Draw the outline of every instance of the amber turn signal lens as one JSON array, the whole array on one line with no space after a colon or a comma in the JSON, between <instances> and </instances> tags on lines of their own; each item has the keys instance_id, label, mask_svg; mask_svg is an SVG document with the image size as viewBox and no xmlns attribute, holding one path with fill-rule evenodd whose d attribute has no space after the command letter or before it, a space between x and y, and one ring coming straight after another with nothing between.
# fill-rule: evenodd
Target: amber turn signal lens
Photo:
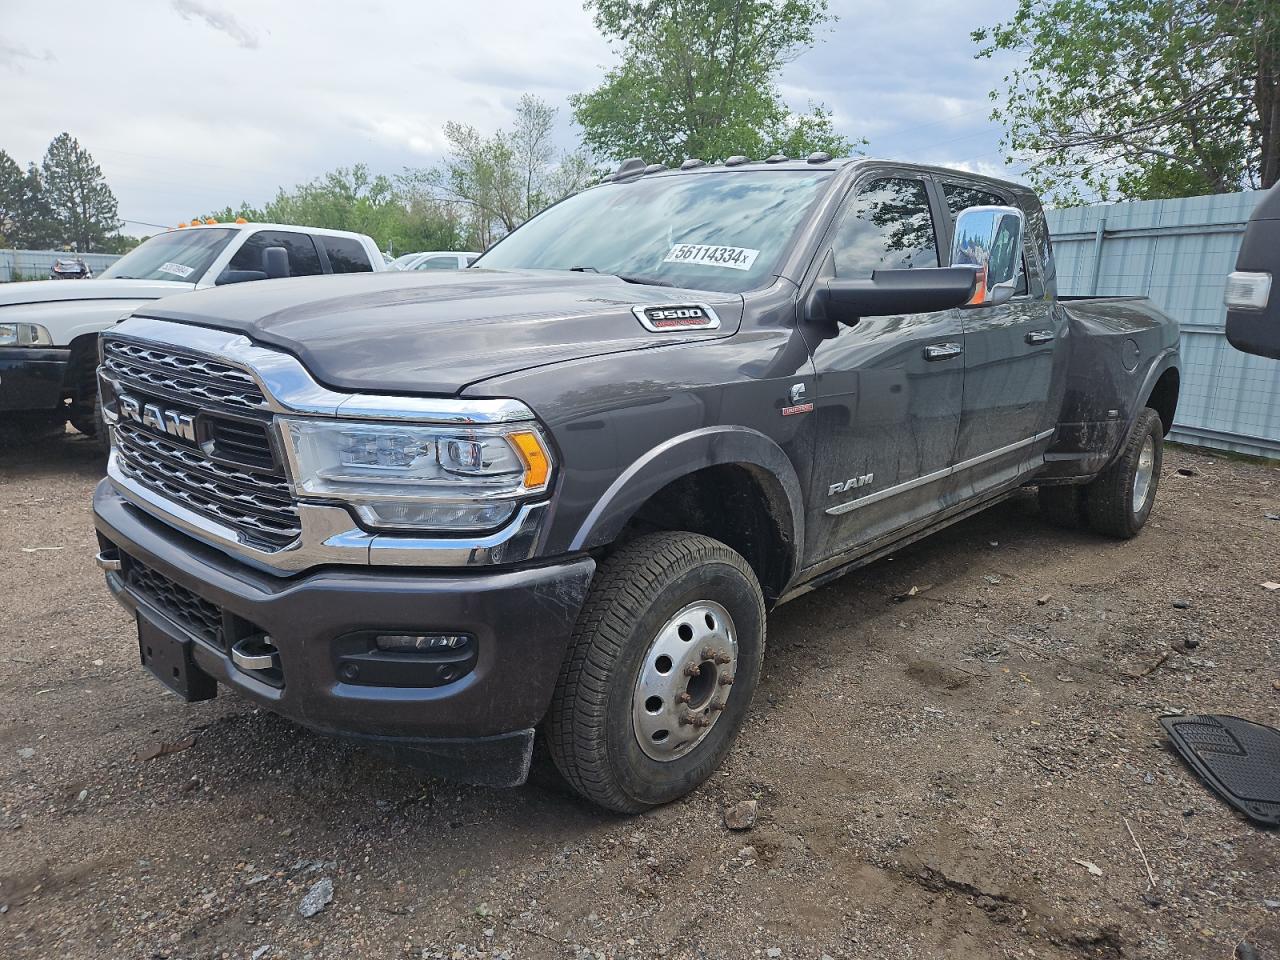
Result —
<instances>
[{"instance_id":1,"label":"amber turn signal lens","mask_svg":"<svg viewBox=\"0 0 1280 960\"><path fill-rule=\"evenodd\" d=\"M539 489L547 483L550 471L550 461L536 433L524 431L507 435L518 452L525 465L524 486L528 489Z\"/></svg>"}]
</instances>

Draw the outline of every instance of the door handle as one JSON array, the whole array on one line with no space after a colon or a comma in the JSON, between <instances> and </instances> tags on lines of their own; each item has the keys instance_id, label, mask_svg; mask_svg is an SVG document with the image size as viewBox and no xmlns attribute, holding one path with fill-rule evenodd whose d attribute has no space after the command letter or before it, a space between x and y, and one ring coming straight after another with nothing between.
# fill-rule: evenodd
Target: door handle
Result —
<instances>
[{"instance_id":1,"label":"door handle","mask_svg":"<svg viewBox=\"0 0 1280 960\"><path fill-rule=\"evenodd\" d=\"M924 357L926 361L934 362L946 360L960 356L963 351L961 344L957 343L928 344L924 349Z\"/></svg>"},{"instance_id":2,"label":"door handle","mask_svg":"<svg viewBox=\"0 0 1280 960\"><path fill-rule=\"evenodd\" d=\"M1055 339L1055 334L1049 330L1038 330L1027 333L1025 337L1025 342L1030 345L1036 345L1050 342Z\"/></svg>"}]
</instances>

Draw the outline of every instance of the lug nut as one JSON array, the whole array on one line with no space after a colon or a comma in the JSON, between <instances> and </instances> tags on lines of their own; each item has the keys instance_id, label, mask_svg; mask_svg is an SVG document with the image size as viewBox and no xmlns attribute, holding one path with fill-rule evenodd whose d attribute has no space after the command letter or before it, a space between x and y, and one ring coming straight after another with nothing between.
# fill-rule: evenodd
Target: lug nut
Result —
<instances>
[{"instance_id":1,"label":"lug nut","mask_svg":"<svg viewBox=\"0 0 1280 960\"><path fill-rule=\"evenodd\" d=\"M725 701L714 700L709 705L709 709L716 712L724 710L726 706Z\"/></svg>"},{"instance_id":2,"label":"lug nut","mask_svg":"<svg viewBox=\"0 0 1280 960\"><path fill-rule=\"evenodd\" d=\"M728 674L720 676L719 683L722 686L728 686L734 684L735 676Z\"/></svg>"},{"instance_id":3,"label":"lug nut","mask_svg":"<svg viewBox=\"0 0 1280 960\"><path fill-rule=\"evenodd\" d=\"M691 695L686 691L683 692L676 698L678 703L682 703L686 704L691 702Z\"/></svg>"},{"instance_id":4,"label":"lug nut","mask_svg":"<svg viewBox=\"0 0 1280 960\"><path fill-rule=\"evenodd\" d=\"M685 666L683 670L684 675L691 677L699 676L700 670L700 665L691 663Z\"/></svg>"}]
</instances>

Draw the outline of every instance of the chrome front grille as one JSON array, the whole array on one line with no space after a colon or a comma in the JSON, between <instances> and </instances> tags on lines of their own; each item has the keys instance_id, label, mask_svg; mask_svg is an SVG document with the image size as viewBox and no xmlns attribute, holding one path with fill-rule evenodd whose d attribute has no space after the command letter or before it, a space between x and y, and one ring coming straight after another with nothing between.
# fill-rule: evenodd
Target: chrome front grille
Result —
<instances>
[{"instance_id":1,"label":"chrome front grille","mask_svg":"<svg viewBox=\"0 0 1280 960\"><path fill-rule=\"evenodd\" d=\"M215 360L153 344L103 338L103 371L119 394L125 394L144 409L149 403L166 408L179 403L195 419L194 441L165 432L162 418L135 420L119 416L112 429L119 472L156 495L235 531L243 543L265 551L279 550L301 537L301 522L291 486L273 450L265 398L252 377L243 370Z\"/></svg>"},{"instance_id":2,"label":"chrome front grille","mask_svg":"<svg viewBox=\"0 0 1280 960\"><path fill-rule=\"evenodd\" d=\"M166 347L142 344L132 341L103 338L103 368L109 377L126 382L137 389L162 397L188 403L202 401L215 407L236 411L266 411L267 402L253 377L242 369L214 360L171 350Z\"/></svg>"}]
</instances>

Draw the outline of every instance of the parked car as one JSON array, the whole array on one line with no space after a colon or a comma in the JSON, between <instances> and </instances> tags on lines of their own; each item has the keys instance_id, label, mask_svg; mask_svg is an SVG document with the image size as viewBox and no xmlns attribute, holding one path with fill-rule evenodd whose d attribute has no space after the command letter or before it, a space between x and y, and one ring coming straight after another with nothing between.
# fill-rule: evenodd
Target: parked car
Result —
<instances>
[{"instance_id":1,"label":"parked car","mask_svg":"<svg viewBox=\"0 0 1280 960\"><path fill-rule=\"evenodd\" d=\"M396 259L392 264L393 269L409 271L420 270L450 270L463 269L470 265L480 254L472 252L456 252L435 251L410 254Z\"/></svg>"},{"instance_id":2,"label":"parked car","mask_svg":"<svg viewBox=\"0 0 1280 960\"><path fill-rule=\"evenodd\" d=\"M96 411L97 335L128 313L149 301L210 287L276 277L377 271L385 269L381 256L371 238L341 231L272 224L231 223L185 227L153 236L110 266L100 277L71 284L36 281L0 284L0 438L11 442L63 431L68 420L81 432L93 436L100 434Z\"/></svg>"},{"instance_id":3,"label":"parked car","mask_svg":"<svg viewBox=\"0 0 1280 960\"><path fill-rule=\"evenodd\" d=\"M488 251L466 274L390 275L361 284L307 280L185 296L147 306L103 337L102 387L114 442L108 473L93 501L107 585L137 620L142 661L160 681L189 701L213 697L219 683L310 728L360 740L452 776L506 785L524 781L538 729L560 771L580 794L609 809L635 812L685 795L718 768L745 718L761 674L769 609L1034 484L1051 520L1128 539L1146 524L1160 481L1163 437L1178 404L1178 326L1144 298L1060 299L1042 205L1027 188L959 171L816 154L805 161L686 163L677 171L630 161L606 182L545 210Z\"/></svg>"},{"instance_id":4,"label":"parked car","mask_svg":"<svg viewBox=\"0 0 1280 960\"><path fill-rule=\"evenodd\" d=\"M1228 309L1226 328L1227 339L1241 351L1265 357L1280 359L1280 292L1274 278L1280 274L1280 183L1271 188L1255 209L1245 233L1234 273L1229 276L1225 296Z\"/></svg>"},{"instance_id":5,"label":"parked car","mask_svg":"<svg viewBox=\"0 0 1280 960\"><path fill-rule=\"evenodd\" d=\"M49 279L92 279L93 271L82 257L72 257L64 258L60 257L55 259L50 269Z\"/></svg>"}]
</instances>

